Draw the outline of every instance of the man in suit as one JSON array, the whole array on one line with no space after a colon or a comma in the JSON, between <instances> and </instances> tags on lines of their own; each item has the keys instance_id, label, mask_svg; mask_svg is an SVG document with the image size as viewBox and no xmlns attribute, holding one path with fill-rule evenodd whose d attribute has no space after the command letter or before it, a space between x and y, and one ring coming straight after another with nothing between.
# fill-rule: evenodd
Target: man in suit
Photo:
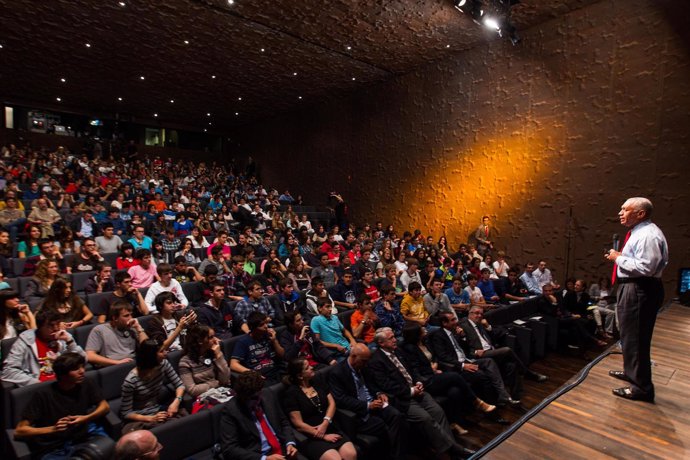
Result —
<instances>
[{"instance_id":1,"label":"man in suit","mask_svg":"<svg viewBox=\"0 0 690 460\"><path fill-rule=\"evenodd\" d=\"M471 455L473 452L460 446L454 441L452 432L448 421L443 410L429 394L424 391L424 387L397 349L397 341L391 328L384 327L376 330L375 338L378 348L373 354L368 367L376 393L386 393L389 403L405 414L408 422L423 433L425 439L440 458L446 458Z\"/></svg>"},{"instance_id":2,"label":"man in suit","mask_svg":"<svg viewBox=\"0 0 690 460\"><path fill-rule=\"evenodd\" d=\"M495 400L497 405L503 405L507 404L518 405L520 401L512 398L506 390L499 367L491 358L479 358L475 359L469 358L462 347L466 342L463 329L459 326L457 316L444 312L440 315L442 328L429 334L429 341L433 351L444 370L453 370L460 373L473 387L477 391L483 394L489 387L495 394L490 398L485 394L484 400Z\"/></svg>"},{"instance_id":3,"label":"man in suit","mask_svg":"<svg viewBox=\"0 0 690 460\"><path fill-rule=\"evenodd\" d=\"M235 378L234 387L237 396L227 403L223 409L220 420L221 430L221 446L223 458L237 460L255 460L262 457L268 460L277 460L287 458L296 458L297 450L293 431L287 418L274 398L267 392L262 392L264 380L260 372L248 371Z\"/></svg>"},{"instance_id":4,"label":"man in suit","mask_svg":"<svg viewBox=\"0 0 690 460\"><path fill-rule=\"evenodd\" d=\"M366 367L371 357L371 352L367 346L358 342L352 349L348 358L334 367L329 374L330 388L338 408L350 410L358 417L357 432L374 436L379 439L384 440L386 451L391 459L402 459L405 455L407 424L404 416L394 407L388 403L388 396L384 393L376 393L370 385L370 381Z\"/></svg>"},{"instance_id":5,"label":"man in suit","mask_svg":"<svg viewBox=\"0 0 690 460\"><path fill-rule=\"evenodd\" d=\"M482 223L475 232L475 239L477 243L477 250L481 256L485 256L486 252L493 248L493 244L491 240L491 235L490 220L489 216L483 216Z\"/></svg>"},{"instance_id":6,"label":"man in suit","mask_svg":"<svg viewBox=\"0 0 690 460\"><path fill-rule=\"evenodd\" d=\"M468 351L469 358L490 358L495 360L500 368L509 366L517 369L518 373L532 380L540 382L546 381L549 377L532 371L521 360L511 348L506 346L500 347L495 346L499 338L500 332L493 328L483 316L484 310L480 305L471 307L467 318L460 319L459 324L464 332L465 338L469 352Z\"/></svg>"}]
</instances>

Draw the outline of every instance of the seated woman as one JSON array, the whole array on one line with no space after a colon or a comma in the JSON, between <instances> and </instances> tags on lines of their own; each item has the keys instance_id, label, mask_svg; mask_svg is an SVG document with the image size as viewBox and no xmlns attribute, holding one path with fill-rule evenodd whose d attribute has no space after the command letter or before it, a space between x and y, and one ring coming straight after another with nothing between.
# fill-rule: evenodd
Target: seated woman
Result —
<instances>
[{"instance_id":1,"label":"seated woman","mask_svg":"<svg viewBox=\"0 0 690 460\"><path fill-rule=\"evenodd\" d=\"M18 292L9 289L0 291L0 340L2 340L16 337L21 333L27 330L36 328L36 323L35 318L28 305L20 302Z\"/></svg>"},{"instance_id":2,"label":"seated woman","mask_svg":"<svg viewBox=\"0 0 690 460\"><path fill-rule=\"evenodd\" d=\"M292 311L284 314L283 318L286 328L280 332L278 339L285 352L284 359L288 362L299 357L305 358L311 366L317 369L323 368L337 364L332 352L327 348L316 338L308 325L304 323L302 315L299 311Z\"/></svg>"},{"instance_id":3,"label":"seated woman","mask_svg":"<svg viewBox=\"0 0 690 460\"><path fill-rule=\"evenodd\" d=\"M40 255L39 241L42 234L41 228L38 225L32 224L28 227L26 239L18 243L17 247L18 257L21 258L26 258Z\"/></svg>"},{"instance_id":4,"label":"seated woman","mask_svg":"<svg viewBox=\"0 0 690 460\"><path fill-rule=\"evenodd\" d=\"M298 450L311 460L354 460L358 456L353 443L333 425L332 421L336 408L335 402L331 394L324 388L311 384L315 373L312 367L306 359L299 358L288 362L287 375L284 381L288 385L283 400L283 409L288 416L294 428L305 435L307 439L299 444Z\"/></svg>"},{"instance_id":5,"label":"seated woman","mask_svg":"<svg viewBox=\"0 0 690 460\"><path fill-rule=\"evenodd\" d=\"M311 279L305 268L305 265L302 258L298 256L289 258L290 263L287 268L288 268L287 276L292 282L294 289L299 292L307 290L311 288Z\"/></svg>"},{"instance_id":6,"label":"seated woman","mask_svg":"<svg viewBox=\"0 0 690 460\"><path fill-rule=\"evenodd\" d=\"M183 333L188 326L196 321L196 312L190 311L185 315L183 311L184 307L179 302L177 298L172 292L165 291L160 293L154 298L154 303L158 312L152 316L151 320L147 323L146 332L149 338L156 340L160 345L160 349L167 352L170 351L181 350L184 345L184 341L185 337Z\"/></svg>"},{"instance_id":7,"label":"seated woman","mask_svg":"<svg viewBox=\"0 0 690 460\"><path fill-rule=\"evenodd\" d=\"M44 300L39 307L39 310L46 310L58 312L60 316L60 329L70 329L78 327L88 323L93 319L93 314L82 299L72 290L72 283L62 277L58 277L52 284Z\"/></svg>"},{"instance_id":8,"label":"seated woman","mask_svg":"<svg viewBox=\"0 0 690 460\"><path fill-rule=\"evenodd\" d=\"M458 424L462 414L466 414L476 409L484 413L491 413L497 408L479 399L470 386L459 373L452 371L441 371L432 353L425 343L426 329L417 324L412 324L404 328L403 333L404 343L402 351L412 369L419 375L424 386L424 390L433 396L446 396L449 400L446 413L451 423L451 429L460 436L468 432Z\"/></svg>"},{"instance_id":9,"label":"seated woman","mask_svg":"<svg viewBox=\"0 0 690 460\"><path fill-rule=\"evenodd\" d=\"M63 226L60 232L58 240L56 244L59 248L60 252L63 256L69 254L79 254L81 245L80 242L74 239L74 234L73 230L68 227Z\"/></svg>"},{"instance_id":10,"label":"seated woman","mask_svg":"<svg viewBox=\"0 0 690 460\"><path fill-rule=\"evenodd\" d=\"M186 236L186 238L192 240L193 248L197 249L201 249L206 248L210 245L206 239L201 233L201 229L196 226L191 229L191 234Z\"/></svg>"},{"instance_id":11,"label":"seated woman","mask_svg":"<svg viewBox=\"0 0 690 460\"><path fill-rule=\"evenodd\" d=\"M185 262L190 265L195 264L199 264L202 260L195 254L194 250L193 241L188 238L184 238L181 242L177 252L175 253L175 257L181 256L185 258Z\"/></svg>"},{"instance_id":12,"label":"seated woman","mask_svg":"<svg viewBox=\"0 0 690 460\"><path fill-rule=\"evenodd\" d=\"M38 303L47 296L48 291L57 277L59 272L59 266L57 261L53 259L44 259L37 264L35 273L31 280L28 281L26 292L24 294L25 300L30 304Z\"/></svg>"},{"instance_id":13,"label":"seated woman","mask_svg":"<svg viewBox=\"0 0 690 460\"><path fill-rule=\"evenodd\" d=\"M187 335L184 346L184 353L179 364L179 374L187 392L193 397L197 398L210 390L230 386L230 371L226 360L222 352L220 339L216 337L213 329L205 325L197 324L189 329Z\"/></svg>"},{"instance_id":14,"label":"seated woman","mask_svg":"<svg viewBox=\"0 0 690 460\"><path fill-rule=\"evenodd\" d=\"M120 248L120 252L116 260L116 266L117 270L127 270L131 267L139 264L139 262L135 259L134 254L134 246L128 242L124 242Z\"/></svg>"},{"instance_id":15,"label":"seated woman","mask_svg":"<svg viewBox=\"0 0 690 460\"><path fill-rule=\"evenodd\" d=\"M160 350L160 346L155 340L147 339L141 343L136 351L135 361L137 366L129 372L122 385L120 416L125 424L122 429L122 435L139 429L148 429L174 418L186 415L185 409L180 407L185 389L181 380L170 364L165 358L165 352ZM160 405L159 400L167 385L172 385L175 389L175 396L171 403Z\"/></svg>"}]
</instances>

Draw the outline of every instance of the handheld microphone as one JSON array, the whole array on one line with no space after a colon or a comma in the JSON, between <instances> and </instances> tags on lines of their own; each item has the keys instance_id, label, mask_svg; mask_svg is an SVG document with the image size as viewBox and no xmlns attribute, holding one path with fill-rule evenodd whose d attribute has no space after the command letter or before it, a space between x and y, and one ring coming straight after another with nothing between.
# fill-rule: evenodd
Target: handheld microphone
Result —
<instances>
[{"instance_id":1,"label":"handheld microphone","mask_svg":"<svg viewBox=\"0 0 690 460\"><path fill-rule=\"evenodd\" d=\"M613 250L618 252L619 251L620 241L619 236L616 232L612 237L612 246Z\"/></svg>"}]
</instances>

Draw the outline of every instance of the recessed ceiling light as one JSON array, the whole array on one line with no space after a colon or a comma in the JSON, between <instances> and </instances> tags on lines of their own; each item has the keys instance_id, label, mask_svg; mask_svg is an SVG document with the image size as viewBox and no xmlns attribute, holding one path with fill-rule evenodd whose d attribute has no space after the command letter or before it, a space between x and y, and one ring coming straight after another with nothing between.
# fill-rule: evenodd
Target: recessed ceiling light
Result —
<instances>
[{"instance_id":1,"label":"recessed ceiling light","mask_svg":"<svg viewBox=\"0 0 690 460\"><path fill-rule=\"evenodd\" d=\"M174 99L172 99L171 98L170 103L174 103Z\"/></svg>"},{"instance_id":2,"label":"recessed ceiling light","mask_svg":"<svg viewBox=\"0 0 690 460\"><path fill-rule=\"evenodd\" d=\"M346 48L347 50L351 50L352 49L351 46L347 46Z\"/></svg>"},{"instance_id":3,"label":"recessed ceiling light","mask_svg":"<svg viewBox=\"0 0 690 460\"><path fill-rule=\"evenodd\" d=\"M299 96L298 99L301 100L302 98L302 96Z\"/></svg>"},{"instance_id":4,"label":"recessed ceiling light","mask_svg":"<svg viewBox=\"0 0 690 460\"><path fill-rule=\"evenodd\" d=\"M212 75L211 77L212 79L216 79L216 75Z\"/></svg>"},{"instance_id":5,"label":"recessed ceiling light","mask_svg":"<svg viewBox=\"0 0 690 460\"><path fill-rule=\"evenodd\" d=\"M265 48L261 48L261 52L265 52Z\"/></svg>"},{"instance_id":6,"label":"recessed ceiling light","mask_svg":"<svg viewBox=\"0 0 690 460\"><path fill-rule=\"evenodd\" d=\"M1 45L0 43L0 49L4 48L3 47L2 43Z\"/></svg>"},{"instance_id":7,"label":"recessed ceiling light","mask_svg":"<svg viewBox=\"0 0 690 460\"><path fill-rule=\"evenodd\" d=\"M56 97L56 101L59 102L61 102L62 99L60 97Z\"/></svg>"},{"instance_id":8,"label":"recessed ceiling light","mask_svg":"<svg viewBox=\"0 0 690 460\"><path fill-rule=\"evenodd\" d=\"M123 100L122 97L118 97L118 99L117 97L118 101L122 101Z\"/></svg>"},{"instance_id":9,"label":"recessed ceiling light","mask_svg":"<svg viewBox=\"0 0 690 460\"><path fill-rule=\"evenodd\" d=\"M189 44L189 41L188 40L184 40L184 44Z\"/></svg>"},{"instance_id":10,"label":"recessed ceiling light","mask_svg":"<svg viewBox=\"0 0 690 460\"><path fill-rule=\"evenodd\" d=\"M119 6L124 7L126 6L126 3L122 1L120 1L119 3L118 1Z\"/></svg>"},{"instance_id":11,"label":"recessed ceiling light","mask_svg":"<svg viewBox=\"0 0 690 460\"><path fill-rule=\"evenodd\" d=\"M447 43L446 48L450 48L451 46L452 45L448 44Z\"/></svg>"},{"instance_id":12,"label":"recessed ceiling light","mask_svg":"<svg viewBox=\"0 0 690 460\"><path fill-rule=\"evenodd\" d=\"M209 117L211 116L211 113L208 113L206 114L208 118Z\"/></svg>"},{"instance_id":13,"label":"recessed ceiling light","mask_svg":"<svg viewBox=\"0 0 690 460\"><path fill-rule=\"evenodd\" d=\"M242 97L238 97L238 101L242 101Z\"/></svg>"},{"instance_id":14,"label":"recessed ceiling light","mask_svg":"<svg viewBox=\"0 0 690 460\"><path fill-rule=\"evenodd\" d=\"M213 124L210 122L207 124L210 126Z\"/></svg>"},{"instance_id":15,"label":"recessed ceiling light","mask_svg":"<svg viewBox=\"0 0 690 460\"><path fill-rule=\"evenodd\" d=\"M65 78L61 78L60 80L63 84L64 82L65 84L66 80Z\"/></svg>"},{"instance_id":16,"label":"recessed ceiling light","mask_svg":"<svg viewBox=\"0 0 690 460\"><path fill-rule=\"evenodd\" d=\"M235 115L238 116L239 116L239 112L235 112Z\"/></svg>"},{"instance_id":17,"label":"recessed ceiling light","mask_svg":"<svg viewBox=\"0 0 690 460\"><path fill-rule=\"evenodd\" d=\"M205 127L203 131L206 132L207 132L207 130Z\"/></svg>"},{"instance_id":18,"label":"recessed ceiling light","mask_svg":"<svg viewBox=\"0 0 690 460\"><path fill-rule=\"evenodd\" d=\"M158 117L158 113L154 113L153 115L154 117Z\"/></svg>"},{"instance_id":19,"label":"recessed ceiling light","mask_svg":"<svg viewBox=\"0 0 690 460\"><path fill-rule=\"evenodd\" d=\"M232 5L234 4L234 0L227 0L228 5Z\"/></svg>"},{"instance_id":20,"label":"recessed ceiling light","mask_svg":"<svg viewBox=\"0 0 690 460\"><path fill-rule=\"evenodd\" d=\"M355 81L356 79L356 77L352 77L352 81Z\"/></svg>"},{"instance_id":21,"label":"recessed ceiling light","mask_svg":"<svg viewBox=\"0 0 690 460\"><path fill-rule=\"evenodd\" d=\"M90 43L86 43L85 45L88 49L89 47L90 49L91 45Z\"/></svg>"},{"instance_id":22,"label":"recessed ceiling light","mask_svg":"<svg viewBox=\"0 0 690 460\"><path fill-rule=\"evenodd\" d=\"M140 76L140 80L145 80L145 77L144 76Z\"/></svg>"},{"instance_id":23,"label":"recessed ceiling light","mask_svg":"<svg viewBox=\"0 0 690 460\"><path fill-rule=\"evenodd\" d=\"M293 76L297 76L297 72L295 72L294 71Z\"/></svg>"}]
</instances>

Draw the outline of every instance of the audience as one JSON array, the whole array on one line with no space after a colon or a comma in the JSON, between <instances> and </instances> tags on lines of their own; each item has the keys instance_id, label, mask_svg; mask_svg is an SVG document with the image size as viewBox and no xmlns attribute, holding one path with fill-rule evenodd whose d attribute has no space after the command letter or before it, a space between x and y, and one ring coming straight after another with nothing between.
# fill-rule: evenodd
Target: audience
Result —
<instances>
[{"instance_id":1,"label":"audience","mask_svg":"<svg viewBox=\"0 0 690 460\"><path fill-rule=\"evenodd\" d=\"M285 353L277 338L274 330L269 327L270 317L259 311L254 311L247 316L248 333L244 334L235 344L230 361L230 367L233 372L241 373L249 371L256 371L260 373L269 385L280 382L280 363Z\"/></svg>"},{"instance_id":2,"label":"audience","mask_svg":"<svg viewBox=\"0 0 690 460\"><path fill-rule=\"evenodd\" d=\"M97 326L90 331L85 348L89 363L102 367L132 362L138 345L149 338L137 320L133 318L131 305L126 300L117 300L110 306L108 314L109 322Z\"/></svg>"},{"instance_id":3,"label":"audience","mask_svg":"<svg viewBox=\"0 0 690 460\"><path fill-rule=\"evenodd\" d=\"M184 345L184 353L179 364L179 374L187 392L193 397L203 401L203 394L221 387L230 386L230 370L221 349L221 342L212 328L204 325L196 325L189 328Z\"/></svg>"}]
</instances>

